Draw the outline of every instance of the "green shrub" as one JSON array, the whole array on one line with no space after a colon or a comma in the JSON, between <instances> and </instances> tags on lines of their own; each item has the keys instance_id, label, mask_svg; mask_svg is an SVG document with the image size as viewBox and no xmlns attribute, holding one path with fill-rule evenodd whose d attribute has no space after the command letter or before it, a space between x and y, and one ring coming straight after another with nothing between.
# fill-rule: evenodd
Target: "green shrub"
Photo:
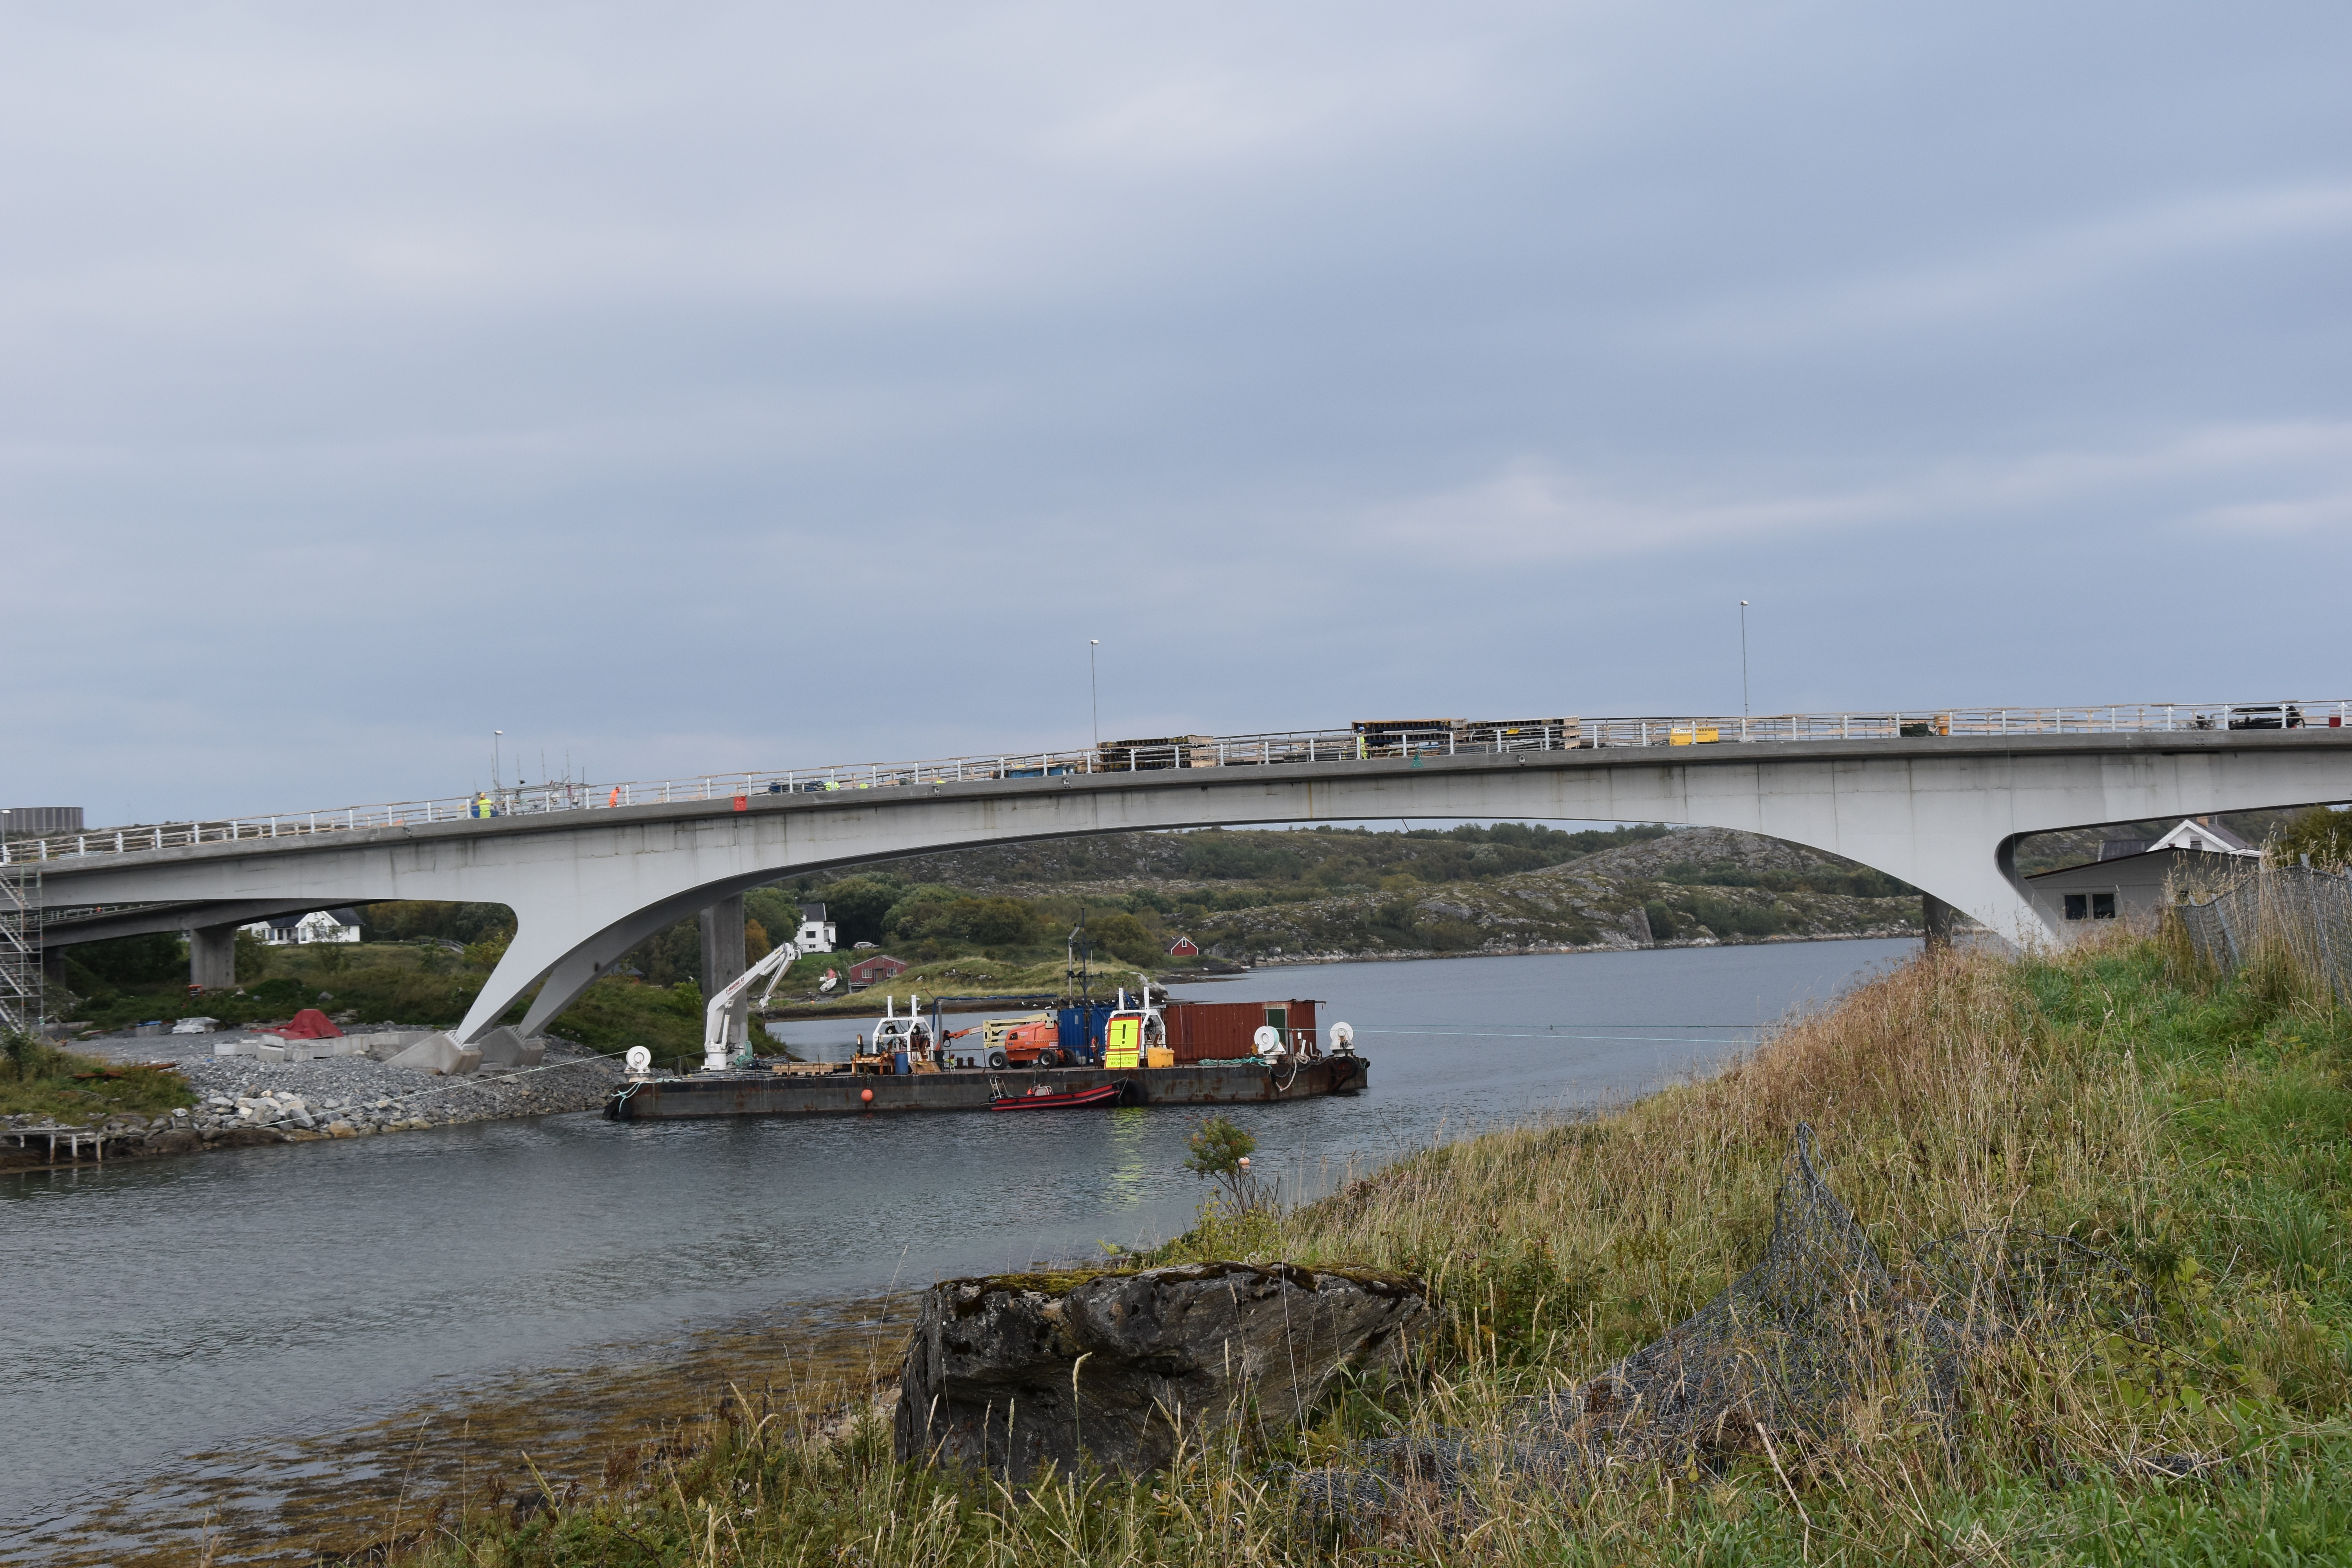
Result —
<instances>
[{"instance_id":1,"label":"green shrub","mask_svg":"<svg viewBox=\"0 0 2352 1568\"><path fill-rule=\"evenodd\" d=\"M317 993L315 986L291 976L280 975L257 984L247 988L247 998L267 1007L300 1008L314 1005Z\"/></svg>"},{"instance_id":2,"label":"green shrub","mask_svg":"<svg viewBox=\"0 0 2352 1568\"><path fill-rule=\"evenodd\" d=\"M2352 811L2317 805L2295 816L2268 847L2273 863L2294 866L2307 857L2314 868L2338 868L2352 863Z\"/></svg>"}]
</instances>

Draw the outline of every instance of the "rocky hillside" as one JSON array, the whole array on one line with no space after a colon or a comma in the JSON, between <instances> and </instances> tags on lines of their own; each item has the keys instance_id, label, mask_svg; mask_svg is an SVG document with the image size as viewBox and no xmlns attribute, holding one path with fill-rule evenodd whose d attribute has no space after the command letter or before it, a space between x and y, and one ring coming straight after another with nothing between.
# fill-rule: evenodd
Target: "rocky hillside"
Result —
<instances>
[{"instance_id":1,"label":"rocky hillside","mask_svg":"<svg viewBox=\"0 0 2352 1568\"><path fill-rule=\"evenodd\" d=\"M907 888L932 884L1042 906L1113 906L1138 917L1161 943L1188 935L1212 958L1248 962L1541 950L1916 933L1921 922L1916 892L1865 867L1784 842L1728 830L1647 827L1574 834L1510 826L1493 828L1381 833L1334 830L1139 834L1000 847L891 862L855 872Z\"/></svg>"},{"instance_id":2,"label":"rocky hillside","mask_svg":"<svg viewBox=\"0 0 2352 1568\"><path fill-rule=\"evenodd\" d=\"M1914 936L1922 927L1917 894L1863 896L1833 889L1858 868L1795 847L1754 836L1703 830L1556 867L1489 881L1338 896L1213 914L1194 936L1212 955L1261 960L1595 948L1857 936Z\"/></svg>"}]
</instances>

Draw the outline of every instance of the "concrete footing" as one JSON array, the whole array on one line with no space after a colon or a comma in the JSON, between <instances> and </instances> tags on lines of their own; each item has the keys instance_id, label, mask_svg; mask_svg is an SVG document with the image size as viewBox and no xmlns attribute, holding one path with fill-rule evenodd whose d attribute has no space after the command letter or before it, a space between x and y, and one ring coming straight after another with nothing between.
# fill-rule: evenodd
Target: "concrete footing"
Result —
<instances>
[{"instance_id":1,"label":"concrete footing","mask_svg":"<svg viewBox=\"0 0 2352 1568\"><path fill-rule=\"evenodd\" d=\"M448 1033L441 1032L427 1036L391 1058L387 1065L452 1076L468 1074L478 1069L482 1062L481 1052L469 1046L460 1046Z\"/></svg>"},{"instance_id":2,"label":"concrete footing","mask_svg":"<svg viewBox=\"0 0 2352 1568\"><path fill-rule=\"evenodd\" d=\"M542 1038L523 1037L513 1026L500 1026L476 1043L482 1067L508 1069L540 1066L543 1060L545 1045Z\"/></svg>"}]
</instances>

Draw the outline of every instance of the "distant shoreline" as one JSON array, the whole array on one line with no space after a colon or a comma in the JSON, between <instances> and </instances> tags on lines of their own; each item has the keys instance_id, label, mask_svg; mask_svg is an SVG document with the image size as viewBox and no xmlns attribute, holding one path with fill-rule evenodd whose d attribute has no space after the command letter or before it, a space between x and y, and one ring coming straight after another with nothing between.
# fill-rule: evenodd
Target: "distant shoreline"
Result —
<instances>
[{"instance_id":1,"label":"distant shoreline","mask_svg":"<svg viewBox=\"0 0 2352 1568\"><path fill-rule=\"evenodd\" d=\"M1676 939L1648 943L1543 944L1503 949L1267 955L1256 958L1252 968L1242 973L1188 975L1153 974L1154 984L1172 986L1237 982L1266 969L1362 963L1387 963L1513 956L1533 956L1739 947L1812 942L1924 939L1916 929L1893 927L1864 931L1811 934L1781 934L1727 941L1711 938ZM871 1002L848 998L839 1001L758 1014L761 1022L778 1024L871 1016ZM1010 1003L1036 993L1009 993L990 996L957 996L941 1005L943 1014L959 1015L1000 1011ZM856 994L859 998L868 997L879 986ZM902 990L883 993L890 997L908 994Z\"/></svg>"}]
</instances>

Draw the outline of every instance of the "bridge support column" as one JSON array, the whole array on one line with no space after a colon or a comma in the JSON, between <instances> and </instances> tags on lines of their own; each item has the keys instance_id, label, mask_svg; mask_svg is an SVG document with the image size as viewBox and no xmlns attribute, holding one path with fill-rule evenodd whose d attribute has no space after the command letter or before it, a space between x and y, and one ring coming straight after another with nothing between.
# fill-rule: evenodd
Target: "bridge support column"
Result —
<instances>
[{"instance_id":1,"label":"bridge support column","mask_svg":"<svg viewBox=\"0 0 2352 1568\"><path fill-rule=\"evenodd\" d=\"M1930 893L1922 893L1926 946L1931 952L1950 950L1960 912L1956 907Z\"/></svg>"},{"instance_id":2,"label":"bridge support column","mask_svg":"<svg viewBox=\"0 0 2352 1568\"><path fill-rule=\"evenodd\" d=\"M744 897L738 893L704 909L699 915L702 989L706 1000L740 976L747 969ZM728 1041L730 1051L741 1046L747 1037L749 996L739 997L729 1016Z\"/></svg>"},{"instance_id":3,"label":"bridge support column","mask_svg":"<svg viewBox=\"0 0 2352 1568\"><path fill-rule=\"evenodd\" d=\"M190 929L186 934L189 945L190 984L206 990L233 988L235 984L235 937L237 926L231 924Z\"/></svg>"}]
</instances>

